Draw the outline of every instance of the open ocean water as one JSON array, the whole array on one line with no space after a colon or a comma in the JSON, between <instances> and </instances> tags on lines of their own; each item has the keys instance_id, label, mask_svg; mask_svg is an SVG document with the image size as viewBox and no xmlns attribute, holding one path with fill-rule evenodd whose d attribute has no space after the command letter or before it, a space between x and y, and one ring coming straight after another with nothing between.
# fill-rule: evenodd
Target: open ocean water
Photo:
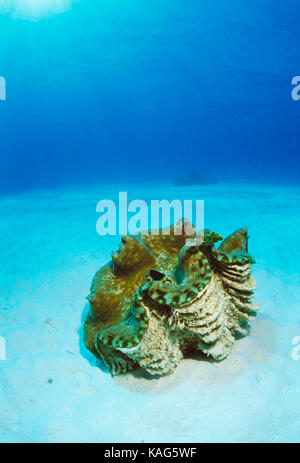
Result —
<instances>
[{"instance_id":1,"label":"open ocean water","mask_svg":"<svg viewBox=\"0 0 300 463\"><path fill-rule=\"evenodd\" d=\"M0 415L0 442L300 442L300 388L300 277L299 273L300 185L299 137L300 119L300 3L290 0L199 0L123 1L111 0L0 0ZM184 359L172 376L151 380L133 372L112 378L84 346L82 326L89 307L85 299L94 273L109 261L120 240L120 235L100 236L96 230L98 201L106 199L117 203L119 192L127 192L130 200L138 199L150 204L152 200L204 200L204 225L225 236L246 225L250 234L249 251L255 258L256 299L261 309L251 325L250 335L236 342L230 356L221 363Z\"/></svg>"}]
</instances>

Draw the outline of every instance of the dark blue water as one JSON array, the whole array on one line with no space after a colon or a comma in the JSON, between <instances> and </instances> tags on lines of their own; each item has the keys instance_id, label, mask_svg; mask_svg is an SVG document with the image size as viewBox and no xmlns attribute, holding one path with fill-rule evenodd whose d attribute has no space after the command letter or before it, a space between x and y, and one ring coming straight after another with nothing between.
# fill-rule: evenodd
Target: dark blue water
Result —
<instances>
[{"instance_id":1,"label":"dark blue water","mask_svg":"<svg viewBox=\"0 0 300 463\"><path fill-rule=\"evenodd\" d=\"M73 2L69 11L33 20L2 11L0 18L0 76L5 77L7 85L7 101L0 101L0 188L2 193L17 192L28 189L82 183L124 181L142 182L146 179L171 181L182 173L194 172L219 181L278 183L293 184L298 182L300 173L299 148L300 102L291 98L292 78L300 74L300 3L292 0L162 0L158 1L148 0L84 0Z\"/></svg>"}]
</instances>

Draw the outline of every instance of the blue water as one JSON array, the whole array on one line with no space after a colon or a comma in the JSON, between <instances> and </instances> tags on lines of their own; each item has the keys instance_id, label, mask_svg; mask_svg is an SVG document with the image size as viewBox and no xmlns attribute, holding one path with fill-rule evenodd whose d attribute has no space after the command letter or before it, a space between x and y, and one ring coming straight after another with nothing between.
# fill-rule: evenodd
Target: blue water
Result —
<instances>
[{"instance_id":1,"label":"blue water","mask_svg":"<svg viewBox=\"0 0 300 463\"><path fill-rule=\"evenodd\" d=\"M126 2L107 0L73 1L67 11L39 15L19 14L12 8L0 9L0 76L5 77L7 85L7 101L0 101L0 192L6 194L35 188L121 181L173 181L179 173L197 172L218 182L240 182L293 184L298 182L300 173L299 144L300 102L291 98L292 78L300 74L300 3L290 0L214 0L169 1L133 0ZM45 0L50 10L53 2ZM19 3L2 1L3 5Z\"/></svg>"},{"instance_id":2,"label":"blue water","mask_svg":"<svg viewBox=\"0 0 300 463\"><path fill-rule=\"evenodd\" d=\"M0 76L6 81L6 101L0 84L0 442L299 442L300 414L299 231L300 226L299 147L300 101L292 98L292 79L300 74L300 2L287 0L43 0L0 0ZM152 199L205 200L205 226L225 236L246 225L250 233L249 251L257 261L254 269L260 310L248 337L237 341L231 356L219 363L185 359L172 376L152 381L135 373L111 378L84 346L81 329L89 307L86 299L94 273L111 259L111 252L119 247L120 236L98 236L96 205L101 199L117 200L119 191L127 191L129 200L142 199L149 205ZM171 185L180 177L186 180L191 173L213 183L206 185Z\"/></svg>"}]
</instances>

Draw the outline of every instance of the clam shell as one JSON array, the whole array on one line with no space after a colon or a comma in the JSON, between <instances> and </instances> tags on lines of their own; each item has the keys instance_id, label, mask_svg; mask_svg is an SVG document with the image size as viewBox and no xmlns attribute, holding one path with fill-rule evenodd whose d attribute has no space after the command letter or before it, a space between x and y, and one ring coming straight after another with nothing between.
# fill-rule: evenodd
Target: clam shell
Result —
<instances>
[{"instance_id":1,"label":"clam shell","mask_svg":"<svg viewBox=\"0 0 300 463\"><path fill-rule=\"evenodd\" d=\"M185 221L188 226L189 234L185 233L185 224L181 236L173 227L168 236L160 230L154 234L123 237L119 251L113 254L110 262L97 272L93 280L90 293L87 297L90 304L90 311L85 323L85 343L92 352L103 360L112 375L123 373L139 366L152 375L160 376L172 373L182 358L187 356L192 352L200 352L216 360L222 360L229 354L236 339L248 334L250 321L255 317L258 306L253 302L255 283L251 270L254 260L248 253L248 234L246 228L238 230L224 240L217 249L215 243L223 239L214 232L205 231L203 244L186 246L192 226Z\"/></svg>"}]
</instances>

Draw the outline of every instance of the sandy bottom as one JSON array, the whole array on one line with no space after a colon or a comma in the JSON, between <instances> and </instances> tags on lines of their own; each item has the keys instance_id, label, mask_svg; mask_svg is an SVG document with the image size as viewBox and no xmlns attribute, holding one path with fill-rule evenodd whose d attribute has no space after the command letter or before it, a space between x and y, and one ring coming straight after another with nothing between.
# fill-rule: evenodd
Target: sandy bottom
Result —
<instances>
[{"instance_id":1,"label":"sandy bottom","mask_svg":"<svg viewBox=\"0 0 300 463\"><path fill-rule=\"evenodd\" d=\"M6 360L0 360L0 442L279 442L300 441L300 360L293 359L293 339L300 335L300 286L299 269L300 189L293 188L240 185L213 185L195 188L158 187L154 189L135 187L129 190L130 199L205 199L205 226L225 236L244 225L248 227L250 237L249 251L258 260L253 272L257 282L257 300L262 308L252 326L251 335L237 342L230 357L220 363L192 359L184 360L172 376L160 379L145 378L140 371L114 378L105 372L102 365L87 352L82 341L82 322L88 308L85 300L93 274L110 259L111 252L118 247L120 237L99 237L95 228L97 217L95 206L100 199L114 199L122 188L118 186L88 189L39 191L0 199L0 256L0 335L6 342Z\"/></svg>"}]
</instances>

